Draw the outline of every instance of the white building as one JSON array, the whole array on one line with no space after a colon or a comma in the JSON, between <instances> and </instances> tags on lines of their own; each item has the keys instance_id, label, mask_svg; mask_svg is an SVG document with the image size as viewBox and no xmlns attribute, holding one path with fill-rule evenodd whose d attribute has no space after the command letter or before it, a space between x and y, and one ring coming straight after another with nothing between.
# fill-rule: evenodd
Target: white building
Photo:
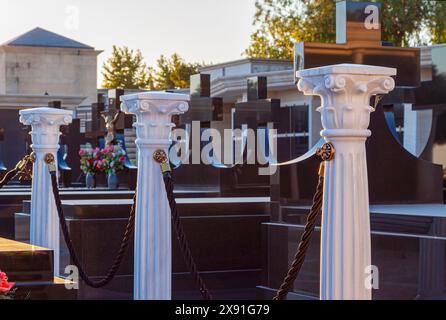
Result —
<instances>
[{"instance_id":1,"label":"white building","mask_svg":"<svg viewBox=\"0 0 446 320\"><path fill-rule=\"evenodd\" d=\"M61 100L64 107L73 108L79 105L89 105L96 101L97 91L97 57L100 52L92 47L46 30L40 28L36 28L0 45L0 107L30 107L46 105L48 101Z\"/></svg>"}]
</instances>

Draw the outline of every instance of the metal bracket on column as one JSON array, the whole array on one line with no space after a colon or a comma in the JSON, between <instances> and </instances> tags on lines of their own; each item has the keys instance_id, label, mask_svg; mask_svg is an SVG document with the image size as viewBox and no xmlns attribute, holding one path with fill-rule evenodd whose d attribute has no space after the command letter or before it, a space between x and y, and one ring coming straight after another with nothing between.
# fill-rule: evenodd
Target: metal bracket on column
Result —
<instances>
[{"instance_id":1,"label":"metal bracket on column","mask_svg":"<svg viewBox=\"0 0 446 320\"><path fill-rule=\"evenodd\" d=\"M326 143L322 146L323 147L317 149L316 154L317 155L320 157L321 157L322 161L330 161L334 159L335 153L335 149L332 143L330 142Z\"/></svg>"}]
</instances>

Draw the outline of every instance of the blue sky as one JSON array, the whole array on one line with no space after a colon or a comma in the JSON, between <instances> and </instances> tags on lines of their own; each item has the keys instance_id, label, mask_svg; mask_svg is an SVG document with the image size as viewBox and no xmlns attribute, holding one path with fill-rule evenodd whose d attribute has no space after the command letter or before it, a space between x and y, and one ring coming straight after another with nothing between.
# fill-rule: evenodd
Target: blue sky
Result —
<instances>
[{"instance_id":1,"label":"blue sky","mask_svg":"<svg viewBox=\"0 0 446 320\"><path fill-rule=\"evenodd\" d=\"M105 51L99 56L98 63L99 69L110 54L112 45L125 45L134 49L140 49L149 65L153 64L161 53L168 55L177 52L189 61L217 63L241 58L241 54L248 45L252 27L252 19L254 12L254 0L37 0L2 0L0 14L0 44L38 26L74 39Z\"/></svg>"}]
</instances>

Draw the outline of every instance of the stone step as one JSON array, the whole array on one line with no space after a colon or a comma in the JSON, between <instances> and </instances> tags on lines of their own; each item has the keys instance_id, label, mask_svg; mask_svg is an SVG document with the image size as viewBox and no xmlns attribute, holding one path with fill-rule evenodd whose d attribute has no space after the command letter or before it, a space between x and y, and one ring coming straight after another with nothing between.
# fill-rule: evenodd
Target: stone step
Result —
<instances>
[{"instance_id":1,"label":"stone step","mask_svg":"<svg viewBox=\"0 0 446 320\"><path fill-rule=\"evenodd\" d=\"M54 257L53 250L3 238L0 238L0 264L1 270L7 274L9 281L15 283L15 287L14 299L29 299L33 300L56 299L77 299L77 290L67 290L66 285L67 281L59 277L54 277L53 266ZM71 281L67 283L73 284Z\"/></svg>"},{"instance_id":2,"label":"stone step","mask_svg":"<svg viewBox=\"0 0 446 320\"><path fill-rule=\"evenodd\" d=\"M3 238L0 238L0 266L2 271L6 272L11 282L31 282L35 281L46 282L52 282L54 277L53 268L53 251L48 249L36 246L32 246L28 244Z\"/></svg>"},{"instance_id":3,"label":"stone step","mask_svg":"<svg viewBox=\"0 0 446 320\"><path fill-rule=\"evenodd\" d=\"M197 198L195 193L195 197L185 198L176 197L176 201L179 212L183 216L230 216L241 215L246 216L262 214L267 214L269 211L269 198L258 197L248 198ZM62 199L62 207L67 218L78 218L99 219L104 217L111 218L128 218L130 210L133 203L133 199L113 199L93 198L87 199ZM22 213L29 214L31 201L26 199L23 203L23 209ZM211 209L211 205L215 205Z\"/></svg>"},{"instance_id":4,"label":"stone step","mask_svg":"<svg viewBox=\"0 0 446 320\"><path fill-rule=\"evenodd\" d=\"M0 193L0 237L19 240L15 235L14 214L23 211L29 213L29 205L31 197L31 192L30 188L9 188L7 189L3 189ZM109 199L132 199L134 192L129 190L118 190L100 189L100 188L92 190L90 189L81 188L77 189L61 189L61 199L94 199L98 198Z\"/></svg>"}]
</instances>

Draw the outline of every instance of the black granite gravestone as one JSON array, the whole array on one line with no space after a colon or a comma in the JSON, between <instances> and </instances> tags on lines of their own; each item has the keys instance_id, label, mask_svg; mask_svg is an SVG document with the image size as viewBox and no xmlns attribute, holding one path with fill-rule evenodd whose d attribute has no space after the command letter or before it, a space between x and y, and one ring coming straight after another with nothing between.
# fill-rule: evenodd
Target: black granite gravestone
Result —
<instances>
[{"instance_id":1,"label":"black granite gravestone","mask_svg":"<svg viewBox=\"0 0 446 320\"><path fill-rule=\"evenodd\" d=\"M339 1L336 5L336 44L302 42L295 45L295 69L298 70L333 64L346 63L373 65L396 68L398 75L396 82L397 87L416 87L420 85L420 50L416 48L404 48L387 45L383 46L381 40L381 26L380 3L372 2Z\"/></svg>"},{"instance_id":2,"label":"black granite gravestone","mask_svg":"<svg viewBox=\"0 0 446 320\"><path fill-rule=\"evenodd\" d=\"M121 112L120 107L120 97L124 94L124 90L120 89L109 89L108 92L108 103L106 106L104 115L105 114L113 115L117 112L121 113L120 114L115 124L116 132L124 135L124 129L131 129L133 126L133 116ZM100 128L105 130L105 126ZM103 121L102 123L104 126L105 124Z\"/></svg>"},{"instance_id":3,"label":"black granite gravestone","mask_svg":"<svg viewBox=\"0 0 446 320\"><path fill-rule=\"evenodd\" d=\"M381 102L376 111L372 113L370 127L373 136L367 142L367 151L369 178L370 203L442 203L441 184L441 167L416 158L406 151L395 139L386 122L383 110L383 102ZM338 42L342 39L351 40L345 45L340 44L332 45L313 43L306 43L297 46L296 57L297 68L303 68L316 67L334 63L348 62L372 64L397 68L396 84L401 88L418 85L420 81L420 74L419 49L388 47L382 47L371 39L377 39L378 30L369 30L364 27L360 33L364 39L352 36L359 27L356 22L350 25L349 21L364 11L368 5L376 5L376 3L342 1L337 4L337 24L351 26L354 30L340 28L341 35L337 36ZM281 196L285 202L310 202L316 185L317 157L315 156L300 163L281 168L280 176ZM347 56L341 59L338 55L333 55L333 51ZM367 58L367 52L374 57ZM369 32L374 34L370 36L365 36ZM390 54L394 59L387 59ZM290 181L296 177L297 181ZM412 58L406 61L408 57Z\"/></svg>"},{"instance_id":4,"label":"black granite gravestone","mask_svg":"<svg viewBox=\"0 0 446 320\"><path fill-rule=\"evenodd\" d=\"M93 146L99 146L99 138L103 138L105 130L105 125L101 126L103 123L101 116L101 113L105 111L105 106L103 94L98 94L98 102L91 105L91 119L86 120L86 137L92 141Z\"/></svg>"},{"instance_id":5,"label":"black granite gravestone","mask_svg":"<svg viewBox=\"0 0 446 320\"><path fill-rule=\"evenodd\" d=\"M59 174L60 172L61 181L65 187L71 186L73 171L71 166L75 164L76 168L79 161L75 162L73 160L73 153L77 153L79 149L79 139L82 140L82 137L79 136L80 132L80 129L76 132L73 127L74 126L79 123L79 119L72 119L72 123L67 126L62 126L60 130L61 131L60 142L60 147L57 153L58 166ZM52 108L61 109L62 105L61 101L48 101L48 107Z\"/></svg>"},{"instance_id":6,"label":"black granite gravestone","mask_svg":"<svg viewBox=\"0 0 446 320\"><path fill-rule=\"evenodd\" d=\"M203 132L208 129L213 128L215 123L221 121L222 115L223 102L221 98L210 97L210 75L206 74L198 74L190 76L190 99L188 112L173 118L177 128L183 129L188 133L189 141L180 142L175 140L172 148L176 147L178 143L185 143L191 152L193 145L192 138L196 142L200 142L199 148L200 152L206 143L202 142L200 138ZM189 164L182 164L173 171L173 175L175 182L175 189L178 191L192 190L198 192L214 193L220 191L220 170L211 165L192 163L192 154L189 154ZM192 125L201 127L199 131L193 133ZM199 134L200 137L193 136Z\"/></svg>"},{"instance_id":7,"label":"black granite gravestone","mask_svg":"<svg viewBox=\"0 0 446 320\"><path fill-rule=\"evenodd\" d=\"M437 241L429 237L444 233L444 213L442 189L442 167L417 158L402 147L387 124L384 112L384 105L412 101L411 95L404 89L377 105L376 111L371 114L370 128L372 135L366 142L368 171L369 197L371 205L372 262L380 268L380 290L374 292L374 298L411 299L415 298L444 297L444 268L445 246L444 239ZM381 47L377 30L365 28L365 8L378 4L344 1L337 4L338 44L324 44L302 43L296 46L295 62L298 69L341 63L358 63L384 66L397 68L396 84L401 89L418 86L420 82L419 49ZM296 249L296 239L300 239L317 181L317 174L320 158L310 152L297 163L280 168L280 190L275 191L277 205L272 207L271 223L265 224L264 242L268 257L265 261L265 280L259 290L261 296L266 297L280 285ZM291 296L317 297L319 284L319 241L317 233L312 241L306 261L296 285L300 294L292 291Z\"/></svg>"},{"instance_id":8,"label":"black granite gravestone","mask_svg":"<svg viewBox=\"0 0 446 320\"><path fill-rule=\"evenodd\" d=\"M446 45L431 47L432 57L432 80L423 82L420 88L415 90L415 103L412 110L421 110L432 109L432 125L430 135L426 146L420 157L423 159L437 163L442 165L445 171L446 165L446 104ZM445 178L446 181L446 173Z\"/></svg>"},{"instance_id":9,"label":"black granite gravestone","mask_svg":"<svg viewBox=\"0 0 446 320\"><path fill-rule=\"evenodd\" d=\"M4 128L0 128L0 179L2 179L4 173L7 169L2 159L3 159L3 153L2 144L4 140L5 133L5 129Z\"/></svg>"},{"instance_id":10,"label":"black granite gravestone","mask_svg":"<svg viewBox=\"0 0 446 320\"><path fill-rule=\"evenodd\" d=\"M247 96L248 100L244 102L235 103L235 111L233 115L233 128L241 130L252 130L255 137L255 145L248 151L248 145L244 150L243 159L245 164L236 166L230 170L232 173L224 175L226 190L224 190L227 194L238 195L264 196L269 195L270 175L259 175L259 168L267 166L267 165L259 163L257 156L254 163L248 163L248 152L258 153L259 144L258 143L258 132L263 131L267 139L269 130L275 128L273 119L272 110L280 108L280 100L276 99L267 99L267 77L252 77L247 79ZM249 144L249 138L245 141Z\"/></svg>"},{"instance_id":11,"label":"black granite gravestone","mask_svg":"<svg viewBox=\"0 0 446 320\"><path fill-rule=\"evenodd\" d=\"M102 94L98 94L98 102L92 105L92 119L86 123L85 143L89 143L94 147L104 148L106 144L106 136L108 131L106 125L105 120L108 116L109 120L113 120L114 134L113 144L120 144L127 153L125 141L125 129L131 129L133 126L133 116L124 114L120 110L120 96L124 95L124 90L120 89L109 89L107 97L107 103L104 103L104 97ZM132 163L126 154L126 160L124 164L124 169L122 172L118 172L118 175L121 187L126 187L133 190L136 186L136 171L137 167ZM96 183L99 185L106 185L106 180L105 175L96 175Z\"/></svg>"}]
</instances>

